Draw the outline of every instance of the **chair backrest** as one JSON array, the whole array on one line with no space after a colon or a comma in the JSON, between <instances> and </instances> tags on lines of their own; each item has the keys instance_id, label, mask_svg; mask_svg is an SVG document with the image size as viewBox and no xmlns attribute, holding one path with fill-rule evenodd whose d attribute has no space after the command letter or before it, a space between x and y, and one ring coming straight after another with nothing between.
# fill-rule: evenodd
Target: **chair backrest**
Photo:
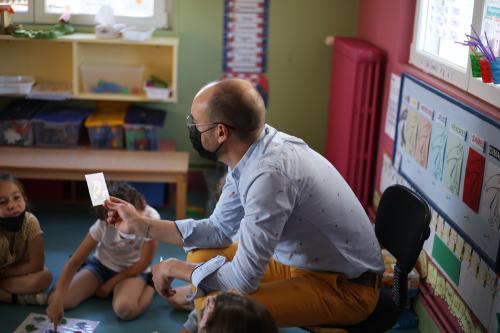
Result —
<instances>
[{"instance_id":1,"label":"chair backrest","mask_svg":"<svg viewBox=\"0 0 500 333\"><path fill-rule=\"evenodd\" d=\"M406 187L399 185L394 185L387 188L383 194L377 212L375 224L375 230L377 238L383 247L387 249L396 259L400 267L407 273L414 267L421 250L424 242L428 237L430 232L429 225L431 216L429 207L425 200L418 194Z\"/></svg>"},{"instance_id":2,"label":"chair backrest","mask_svg":"<svg viewBox=\"0 0 500 333\"><path fill-rule=\"evenodd\" d=\"M400 309L405 306L407 295L407 275L415 265L422 248L424 242L429 236L430 232L429 225L431 216L429 207L425 200L419 195L406 187L399 185L394 185L387 188L383 194L377 212L375 226L375 230L377 238L383 247L387 249L397 260L394 270L393 300Z\"/></svg>"},{"instance_id":3,"label":"chair backrest","mask_svg":"<svg viewBox=\"0 0 500 333\"><path fill-rule=\"evenodd\" d=\"M394 271L394 284L391 291L381 290L380 297L375 309L365 321L354 325L338 327L351 333L384 332L394 326L400 315L402 308L406 305L407 297L407 280L408 274L414 266L422 248L424 242L429 236L430 210L426 202L415 192L401 185L395 185L387 188L383 194L377 212L375 227L376 235L379 241L397 260ZM327 333L332 326L324 327L305 328L311 332L321 332L324 328Z\"/></svg>"}]
</instances>

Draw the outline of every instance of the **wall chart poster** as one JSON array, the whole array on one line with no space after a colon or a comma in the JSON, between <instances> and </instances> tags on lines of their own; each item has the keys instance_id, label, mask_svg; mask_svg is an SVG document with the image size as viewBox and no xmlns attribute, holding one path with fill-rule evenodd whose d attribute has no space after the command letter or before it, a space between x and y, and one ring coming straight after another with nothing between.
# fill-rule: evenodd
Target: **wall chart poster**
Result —
<instances>
[{"instance_id":1,"label":"wall chart poster","mask_svg":"<svg viewBox=\"0 0 500 333\"><path fill-rule=\"evenodd\" d=\"M223 57L223 78L238 78L248 80L256 88L263 98L266 106L269 92L269 88L266 75L267 67L267 54L268 34L269 0L225 0L224 5Z\"/></svg>"},{"instance_id":2,"label":"wall chart poster","mask_svg":"<svg viewBox=\"0 0 500 333\"><path fill-rule=\"evenodd\" d=\"M500 122L485 115L423 82L407 74L403 73L398 108L398 136L395 141L395 153L401 154L399 171L412 186L416 188L465 241L478 253L481 259L497 272L500 272L499 248L500 242Z\"/></svg>"}]
</instances>

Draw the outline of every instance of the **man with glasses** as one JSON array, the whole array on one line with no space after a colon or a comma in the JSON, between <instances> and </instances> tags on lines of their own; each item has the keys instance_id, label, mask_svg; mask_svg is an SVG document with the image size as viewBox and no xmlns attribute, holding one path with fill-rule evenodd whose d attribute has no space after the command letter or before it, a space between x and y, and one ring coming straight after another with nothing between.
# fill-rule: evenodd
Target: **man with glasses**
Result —
<instances>
[{"instance_id":1,"label":"man with glasses","mask_svg":"<svg viewBox=\"0 0 500 333\"><path fill-rule=\"evenodd\" d=\"M147 237L184 247L188 253L187 261L170 258L155 266L153 271L155 286L159 293L168 298L185 289L172 289L172 279L182 279L192 284L195 307L199 311L207 294L235 289L266 306L279 326L303 326L327 324L351 324L364 320L373 311L379 296L378 283L380 274L384 269L380 248L370 222L363 208L343 178L327 160L309 147L302 140L279 131L265 123L265 106L259 94L246 80L229 79L212 83L202 88L195 97L187 121L190 139L194 147L202 157L222 162L228 166L228 175L220 198L212 214L206 219L196 220L190 219L161 222L140 217L128 203L112 198L105 203L110 215L107 221L123 232L141 234ZM185 329L195 330L187 324Z\"/></svg>"}]
</instances>

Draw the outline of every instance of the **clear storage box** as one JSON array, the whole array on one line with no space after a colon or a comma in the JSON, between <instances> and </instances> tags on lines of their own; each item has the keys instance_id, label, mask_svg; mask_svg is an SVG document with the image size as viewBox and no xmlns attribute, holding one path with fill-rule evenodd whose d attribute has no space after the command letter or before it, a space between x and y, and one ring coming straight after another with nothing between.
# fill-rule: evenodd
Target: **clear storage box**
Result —
<instances>
[{"instance_id":1,"label":"clear storage box","mask_svg":"<svg viewBox=\"0 0 500 333\"><path fill-rule=\"evenodd\" d=\"M145 85L144 88L147 98L153 100L167 100L170 96L170 89L168 88L163 88L153 87Z\"/></svg>"},{"instance_id":2,"label":"clear storage box","mask_svg":"<svg viewBox=\"0 0 500 333\"><path fill-rule=\"evenodd\" d=\"M163 127L166 115L166 111L155 109L136 106L129 107L129 109L125 117L125 122L124 126L125 130L126 146L128 150L158 150L159 143L158 132L159 128Z\"/></svg>"},{"instance_id":3,"label":"clear storage box","mask_svg":"<svg viewBox=\"0 0 500 333\"><path fill-rule=\"evenodd\" d=\"M81 127L83 120L93 112L94 109L70 107L58 107L56 108L46 108L36 114L34 119L35 129L35 144L38 146L63 147L73 147L77 146Z\"/></svg>"},{"instance_id":4,"label":"clear storage box","mask_svg":"<svg viewBox=\"0 0 500 333\"><path fill-rule=\"evenodd\" d=\"M106 93L129 94L136 95L142 93L143 89L144 66L137 66L114 64L82 64L80 68L82 76L83 90L87 93Z\"/></svg>"},{"instance_id":5,"label":"clear storage box","mask_svg":"<svg viewBox=\"0 0 500 333\"><path fill-rule=\"evenodd\" d=\"M45 103L41 101L29 100L14 100L5 107L0 113L0 145L6 145L29 146L34 144L34 134L32 120L35 114L42 109Z\"/></svg>"},{"instance_id":6,"label":"clear storage box","mask_svg":"<svg viewBox=\"0 0 500 333\"><path fill-rule=\"evenodd\" d=\"M0 76L0 94L29 94L33 85L35 82L34 78L30 76Z\"/></svg>"},{"instance_id":7,"label":"clear storage box","mask_svg":"<svg viewBox=\"0 0 500 333\"><path fill-rule=\"evenodd\" d=\"M100 148L123 149L124 126L123 128L126 110L109 110L107 111L99 111L94 113L87 118L85 122L85 126L88 130L91 146L94 148Z\"/></svg>"}]
</instances>

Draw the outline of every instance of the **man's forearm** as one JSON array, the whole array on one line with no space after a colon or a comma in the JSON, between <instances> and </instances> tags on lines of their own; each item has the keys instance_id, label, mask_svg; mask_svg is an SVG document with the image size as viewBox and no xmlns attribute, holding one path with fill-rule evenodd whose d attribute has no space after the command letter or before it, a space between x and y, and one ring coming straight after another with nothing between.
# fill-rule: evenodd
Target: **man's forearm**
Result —
<instances>
[{"instance_id":1,"label":"man's forearm","mask_svg":"<svg viewBox=\"0 0 500 333\"><path fill-rule=\"evenodd\" d=\"M158 240L162 242L182 247L184 244L182 237L174 222L168 220L146 219L144 220L145 224L144 227L143 236L151 239Z\"/></svg>"}]
</instances>

